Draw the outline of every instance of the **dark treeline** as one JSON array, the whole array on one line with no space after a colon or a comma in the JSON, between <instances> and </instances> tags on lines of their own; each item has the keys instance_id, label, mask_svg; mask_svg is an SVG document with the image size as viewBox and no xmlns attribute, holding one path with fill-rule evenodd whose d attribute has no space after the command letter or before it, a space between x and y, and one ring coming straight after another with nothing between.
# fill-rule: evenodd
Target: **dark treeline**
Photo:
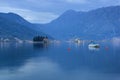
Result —
<instances>
[{"instance_id":1,"label":"dark treeline","mask_svg":"<svg viewBox=\"0 0 120 80\"><path fill-rule=\"evenodd\" d=\"M44 41L44 40L49 38L46 36L47 37L43 36L35 36L33 39L34 42Z\"/></svg>"}]
</instances>

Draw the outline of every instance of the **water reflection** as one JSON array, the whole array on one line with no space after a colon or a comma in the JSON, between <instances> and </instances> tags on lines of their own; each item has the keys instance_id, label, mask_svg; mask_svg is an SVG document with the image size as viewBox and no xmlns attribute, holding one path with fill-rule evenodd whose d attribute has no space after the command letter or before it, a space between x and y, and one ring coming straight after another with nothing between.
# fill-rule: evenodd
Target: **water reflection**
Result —
<instances>
[{"instance_id":1,"label":"water reflection","mask_svg":"<svg viewBox=\"0 0 120 80\"><path fill-rule=\"evenodd\" d=\"M34 45L34 49L33 48L32 44L26 44L12 43L0 43L1 47L0 48L0 69L9 69L11 71L12 70L16 70L22 66L24 66L30 59L34 57L38 57L39 53L37 53L34 51L35 48L39 48L38 47L38 44L37 47L35 46L37 45ZM40 45L39 46L39 47L44 48L46 46ZM41 51L40 49L39 52Z\"/></svg>"},{"instance_id":2,"label":"water reflection","mask_svg":"<svg viewBox=\"0 0 120 80\"><path fill-rule=\"evenodd\" d=\"M90 51L88 48L88 44L80 45L70 44L61 43L61 45L50 44L50 46L43 44L11 44L3 45L2 43L2 47L0 49L0 80L118 80L120 79L119 74L120 76L120 55L120 51L119 47L114 47L109 43L104 43L100 44L101 46L101 48L97 51ZM110 49L109 50L105 50L105 46L106 46ZM70 51L69 53L67 49L70 47Z\"/></svg>"},{"instance_id":3,"label":"water reflection","mask_svg":"<svg viewBox=\"0 0 120 80\"><path fill-rule=\"evenodd\" d=\"M33 47L36 48L47 48L49 44L47 43L33 43Z\"/></svg>"},{"instance_id":4,"label":"water reflection","mask_svg":"<svg viewBox=\"0 0 120 80\"><path fill-rule=\"evenodd\" d=\"M66 71L62 70L62 69L58 63L54 63L54 62L46 58L41 58L43 59L32 60L34 61L29 62L17 71L16 72L11 74L7 73L6 74L2 74L2 76L0 76L0 80L118 80L120 79L119 75L113 74L99 73L95 71L84 67L84 68L74 70Z\"/></svg>"},{"instance_id":5,"label":"water reflection","mask_svg":"<svg viewBox=\"0 0 120 80\"><path fill-rule=\"evenodd\" d=\"M114 45L112 46L120 47L120 38L116 38L111 41L111 43Z\"/></svg>"}]
</instances>

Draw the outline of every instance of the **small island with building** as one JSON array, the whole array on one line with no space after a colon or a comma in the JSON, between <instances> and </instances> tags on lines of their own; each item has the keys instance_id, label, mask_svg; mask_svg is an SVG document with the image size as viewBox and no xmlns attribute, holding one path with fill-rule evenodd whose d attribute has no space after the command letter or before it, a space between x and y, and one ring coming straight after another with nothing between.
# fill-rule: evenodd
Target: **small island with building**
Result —
<instances>
[{"instance_id":1,"label":"small island with building","mask_svg":"<svg viewBox=\"0 0 120 80\"><path fill-rule=\"evenodd\" d=\"M48 43L49 41L47 36L36 36L33 38L33 42L38 43Z\"/></svg>"}]
</instances>

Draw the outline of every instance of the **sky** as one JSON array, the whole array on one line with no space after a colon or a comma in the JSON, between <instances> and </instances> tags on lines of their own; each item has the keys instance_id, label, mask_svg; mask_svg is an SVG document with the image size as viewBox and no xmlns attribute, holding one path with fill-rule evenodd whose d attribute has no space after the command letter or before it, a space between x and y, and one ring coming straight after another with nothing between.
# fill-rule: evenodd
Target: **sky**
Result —
<instances>
[{"instance_id":1,"label":"sky","mask_svg":"<svg viewBox=\"0 0 120 80\"><path fill-rule=\"evenodd\" d=\"M15 13L21 16L25 19L32 23L40 23L45 24L43 23L48 23L60 16L61 14L68 10L73 9L71 10L82 11L88 11L94 9L95 9L103 7L112 6L120 5L120 0L0 0L0 12L6 13L11 12Z\"/></svg>"}]
</instances>

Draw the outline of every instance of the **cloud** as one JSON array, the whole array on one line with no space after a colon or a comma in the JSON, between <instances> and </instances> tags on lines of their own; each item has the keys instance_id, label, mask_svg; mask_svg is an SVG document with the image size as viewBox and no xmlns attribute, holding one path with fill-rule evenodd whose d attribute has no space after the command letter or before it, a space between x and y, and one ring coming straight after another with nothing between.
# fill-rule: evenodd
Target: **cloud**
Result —
<instances>
[{"instance_id":1,"label":"cloud","mask_svg":"<svg viewBox=\"0 0 120 80\"><path fill-rule=\"evenodd\" d=\"M17 8L9 7L0 7L0 11L2 12L9 13L7 12L12 12L16 13L21 16L25 19L29 21L29 22L36 23L48 23L58 17L58 15L50 12L39 12L41 11L37 12L30 10Z\"/></svg>"},{"instance_id":2,"label":"cloud","mask_svg":"<svg viewBox=\"0 0 120 80\"><path fill-rule=\"evenodd\" d=\"M82 4L88 3L88 1L84 0L65 0L70 3Z\"/></svg>"},{"instance_id":3,"label":"cloud","mask_svg":"<svg viewBox=\"0 0 120 80\"><path fill-rule=\"evenodd\" d=\"M0 11L1 12L14 12L20 15L26 19L27 20L31 22L40 23L47 23L58 17L58 15L59 15L66 11L67 10L71 9L79 11L86 11L98 8L103 7L109 6L120 5L120 0L113 0L115 1L111 0L18 0L20 1L14 0L0 0L0 6L1 4Z\"/></svg>"}]
</instances>

